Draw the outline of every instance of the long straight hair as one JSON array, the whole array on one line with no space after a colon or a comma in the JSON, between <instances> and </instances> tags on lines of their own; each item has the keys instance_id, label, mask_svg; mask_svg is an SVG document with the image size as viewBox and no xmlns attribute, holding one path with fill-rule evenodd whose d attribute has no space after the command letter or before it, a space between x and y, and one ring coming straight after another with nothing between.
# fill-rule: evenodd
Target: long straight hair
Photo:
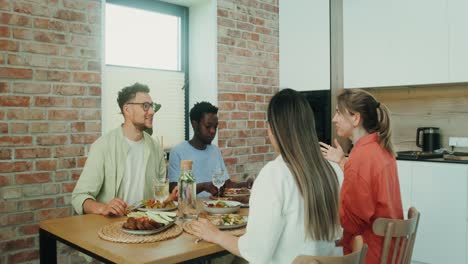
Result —
<instances>
[{"instance_id":1,"label":"long straight hair","mask_svg":"<svg viewBox=\"0 0 468 264\"><path fill-rule=\"evenodd\" d=\"M306 237L311 239L331 241L335 239L339 226L338 206L339 202L339 185L337 177L332 167L323 157L320 151L319 142L315 130L315 124L313 111L303 95L291 89L284 89L277 93L271 100L268 107L268 121L273 136L277 143L281 155L293 176L300 193L304 200L304 210Z\"/></svg>"},{"instance_id":2,"label":"long straight hair","mask_svg":"<svg viewBox=\"0 0 468 264\"><path fill-rule=\"evenodd\" d=\"M396 156L393 144L391 140L392 133L389 109L383 104L377 101L375 97L366 91L358 89L344 89L337 97L337 105L339 110L343 113L347 110L350 114L356 113L360 113L362 121L362 124L367 133L371 133L378 132L379 144L391 154Z\"/></svg>"}]
</instances>

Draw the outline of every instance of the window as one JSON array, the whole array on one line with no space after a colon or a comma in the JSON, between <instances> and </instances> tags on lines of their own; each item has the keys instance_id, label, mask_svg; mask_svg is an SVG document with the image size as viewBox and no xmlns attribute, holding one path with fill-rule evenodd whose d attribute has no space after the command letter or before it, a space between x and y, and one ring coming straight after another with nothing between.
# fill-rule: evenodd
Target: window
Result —
<instances>
[{"instance_id":1,"label":"window","mask_svg":"<svg viewBox=\"0 0 468 264\"><path fill-rule=\"evenodd\" d=\"M106 6L106 32L105 36L106 40L105 52L107 65L115 65L180 71L180 17L161 13L108 3Z\"/></svg>"},{"instance_id":2,"label":"window","mask_svg":"<svg viewBox=\"0 0 468 264\"><path fill-rule=\"evenodd\" d=\"M188 8L158 1L132 0L107 0L105 8L105 42L104 49L105 57L103 93L103 132L106 133L123 123L123 118L116 102L117 94L123 87L131 85L137 82L148 85L151 90L150 94L154 102L162 103L162 109L154 116L153 137L163 138L164 147L169 148L188 138L188 117L186 109L188 105L188 69L187 64Z\"/></svg>"}]
</instances>

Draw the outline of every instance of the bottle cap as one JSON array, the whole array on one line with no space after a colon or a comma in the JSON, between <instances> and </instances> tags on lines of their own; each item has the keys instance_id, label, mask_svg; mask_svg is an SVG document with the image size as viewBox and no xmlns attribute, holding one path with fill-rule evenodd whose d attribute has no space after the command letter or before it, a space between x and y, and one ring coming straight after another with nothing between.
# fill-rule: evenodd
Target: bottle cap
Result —
<instances>
[{"instance_id":1,"label":"bottle cap","mask_svg":"<svg viewBox=\"0 0 468 264\"><path fill-rule=\"evenodd\" d=\"M192 160L181 160L180 165L180 167L181 171L186 170L192 170Z\"/></svg>"}]
</instances>

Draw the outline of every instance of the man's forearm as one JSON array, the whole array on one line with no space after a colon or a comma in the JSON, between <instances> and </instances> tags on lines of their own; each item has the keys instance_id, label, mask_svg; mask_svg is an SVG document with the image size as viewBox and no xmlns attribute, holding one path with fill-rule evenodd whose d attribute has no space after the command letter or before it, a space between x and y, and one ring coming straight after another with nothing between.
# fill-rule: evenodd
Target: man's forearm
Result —
<instances>
[{"instance_id":1,"label":"man's forearm","mask_svg":"<svg viewBox=\"0 0 468 264\"><path fill-rule=\"evenodd\" d=\"M197 194L201 192L206 191L206 184L208 183L197 183L196 186L196 192ZM171 182L169 186L170 192L172 192L172 190L179 184L176 182Z\"/></svg>"},{"instance_id":2,"label":"man's forearm","mask_svg":"<svg viewBox=\"0 0 468 264\"><path fill-rule=\"evenodd\" d=\"M197 194L206 190L206 183L198 183L196 186L196 190Z\"/></svg>"},{"instance_id":3,"label":"man's forearm","mask_svg":"<svg viewBox=\"0 0 468 264\"><path fill-rule=\"evenodd\" d=\"M87 199L83 204L83 212L86 214L101 214L103 209L105 206L104 204L91 199Z\"/></svg>"}]
</instances>

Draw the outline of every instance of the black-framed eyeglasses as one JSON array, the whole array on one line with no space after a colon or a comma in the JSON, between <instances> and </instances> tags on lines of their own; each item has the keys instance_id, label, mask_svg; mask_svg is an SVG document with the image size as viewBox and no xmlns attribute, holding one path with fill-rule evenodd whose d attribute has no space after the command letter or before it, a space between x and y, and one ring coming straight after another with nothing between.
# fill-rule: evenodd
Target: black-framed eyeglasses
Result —
<instances>
[{"instance_id":1,"label":"black-framed eyeglasses","mask_svg":"<svg viewBox=\"0 0 468 264\"><path fill-rule=\"evenodd\" d=\"M160 110L160 109L162 105L154 102L148 102L138 103L130 102L126 104L134 104L141 105L143 109L145 112L149 111L150 107L153 107L153 109L155 113Z\"/></svg>"}]
</instances>

